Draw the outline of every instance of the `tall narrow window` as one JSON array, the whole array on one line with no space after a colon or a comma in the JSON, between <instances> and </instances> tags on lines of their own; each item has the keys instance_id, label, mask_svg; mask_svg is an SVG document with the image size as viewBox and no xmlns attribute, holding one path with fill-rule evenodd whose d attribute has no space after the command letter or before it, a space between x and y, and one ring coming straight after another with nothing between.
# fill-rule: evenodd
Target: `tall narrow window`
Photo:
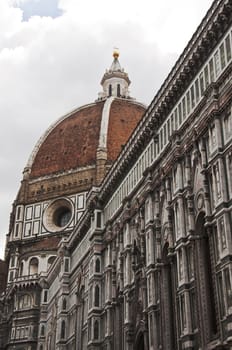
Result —
<instances>
[{"instance_id":1,"label":"tall narrow window","mask_svg":"<svg viewBox=\"0 0 232 350\"><path fill-rule=\"evenodd\" d=\"M65 322L66 321L62 320L61 325L61 339L64 339L65 338L66 328Z\"/></svg>"},{"instance_id":2,"label":"tall narrow window","mask_svg":"<svg viewBox=\"0 0 232 350\"><path fill-rule=\"evenodd\" d=\"M21 207L18 207L17 210L17 220L19 220L21 215Z\"/></svg>"},{"instance_id":3,"label":"tall narrow window","mask_svg":"<svg viewBox=\"0 0 232 350\"><path fill-rule=\"evenodd\" d=\"M15 237L18 237L19 231L19 224L17 223L15 227Z\"/></svg>"},{"instance_id":4,"label":"tall narrow window","mask_svg":"<svg viewBox=\"0 0 232 350\"><path fill-rule=\"evenodd\" d=\"M112 85L110 83L109 88L109 96L112 96Z\"/></svg>"},{"instance_id":5,"label":"tall narrow window","mask_svg":"<svg viewBox=\"0 0 232 350\"><path fill-rule=\"evenodd\" d=\"M65 310L66 310L67 306L67 303L66 298L64 298L62 304L62 309Z\"/></svg>"},{"instance_id":6,"label":"tall narrow window","mask_svg":"<svg viewBox=\"0 0 232 350\"><path fill-rule=\"evenodd\" d=\"M100 305L100 293L99 286L97 285L95 286L94 297L94 306L99 307Z\"/></svg>"},{"instance_id":7,"label":"tall narrow window","mask_svg":"<svg viewBox=\"0 0 232 350\"><path fill-rule=\"evenodd\" d=\"M44 337L45 335L45 327L43 324L41 327L41 332L40 333L41 337Z\"/></svg>"},{"instance_id":8,"label":"tall narrow window","mask_svg":"<svg viewBox=\"0 0 232 350\"><path fill-rule=\"evenodd\" d=\"M120 84L117 84L117 97L120 97L121 95L121 89Z\"/></svg>"},{"instance_id":9,"label":"tall narrow window","mask_svg":"<svg viewBox=\"0 0 232 350\"><path fill-rule=\"evenodd\" d=\"M94 340L98 340L99 338L99 323L96 319L94 323Z\"/></svg>"},{"instance_id":10,"label":"tall narrow window","mask_svg":"<svg viewBox=\"0 0 232 350\"><path fill-rule=\"evenodd\" d=\"M11 259L11 267L14 267L15 263L15 259L14 255Z\"/></svg>"},{"instance_id":11,"label":"tall narrow window","mask_svg":"<svg viewBox=\"0 0 232 350\"><path fill-rule=\"evenodd\" d=\"M100 260L98 257L95 262L95 272L99 273L100 271Z\"/></svg>"},{"instance_id":12,"label":"tall narrow window","mask_svg":"<svg viewBox=\"0 0 232 350\"><path fill-rule=\"evenodd\" d=\"M19 275L22 276L23 276L23 271L24 265L22 261L20 265L20 270Z\"/></svg>"},{"instance_id":13,"label":"tall narrow window","mask_svg":"<svg viewBox=\"0 0 232 350\"><path fill-rule=\"evenodd\" d=\"M64 272L69 272L69 258L65 258L64 261Z\"/></svg>"},{"instance_id":14,"label":"tall narrow window","mask_svg":"<svg viewBox=\"0 0 232 350\"><path fill-rule=\"evenodd\" d=\"M191 313L192 325L192 329L194 330L196 329L198 325L197 313L197 309L196 300L195 291L196 290L192 289L190 291L190 297Z\"/></svg>"},{"instance_id":15,"label":"tall narrow window","mask_svg":"<svg viewBox=\"0 0 232 350\"><path fill-rule=\"evenodd\" d=\"M47 303L48 299L48 290L44 290L44 300L43 298L44 303Z\"/></svg>"},{"instance_id":16,"label":"tall narrow window","mask_svg":"<svg viewBox=\"0 0 232 350\"><path fill-rule=\"evenodd\" d=\"M185 297L183 293L180 297L180 310L181 320L181 324L182 332L186 327L186 316L185 301Z\"/></svg>"},{"instance_id":17,"label":"tall narrow window","mask_svg":"<svg viewBox=\"0 0 232 350\"><path fill-rule=\"evenodd\" d=\"M218 164L216 164L213 169L214 170L214 174L216 186L217 196L218 200L221 196L221 186L220 179L219 168Z\"/></svg>"}]
</instances>

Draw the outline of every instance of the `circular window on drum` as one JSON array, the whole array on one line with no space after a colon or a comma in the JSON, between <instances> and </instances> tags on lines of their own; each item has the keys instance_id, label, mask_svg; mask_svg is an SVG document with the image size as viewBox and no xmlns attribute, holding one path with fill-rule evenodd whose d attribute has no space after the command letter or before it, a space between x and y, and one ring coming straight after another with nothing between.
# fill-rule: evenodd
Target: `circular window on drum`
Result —
<instances>
[{"instance_id":1,"label":"circular window on drum","mask_svg":"<svg viewBox=\"0 0 232 350\"><path fill-rule=\"evenodd\" d=\"M70 223L72 219L73 215L73 205L71 201L65 198L61 198L63 199L56 200L49 204L44 213L44 218L43 222L45 227L48 231L53 232L61 231L67 227Z\"/></svg>"}]
</instances>

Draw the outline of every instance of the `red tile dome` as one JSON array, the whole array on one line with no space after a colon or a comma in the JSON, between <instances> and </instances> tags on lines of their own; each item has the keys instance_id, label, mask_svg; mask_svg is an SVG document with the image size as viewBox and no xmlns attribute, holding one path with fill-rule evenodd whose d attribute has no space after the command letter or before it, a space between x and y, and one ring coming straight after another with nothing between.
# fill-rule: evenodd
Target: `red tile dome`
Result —
<instances>
[{"instance_id":1,"label":"red tile dome","mask_svg":"<svg viewBox=\"0 0 232 350\"><path fill-rule=\"evenodd\" d=\"M111 164L115 160L123 146L127 141L132 132L145 111L145 106L129 98L119 98L111 97L82 107L61 118L47 130L33 151L28 165L30 169L29 176L32 179L49 175L66 172L70 170L95 165L97 149L102 147L106 149L107 159L107 164Z\"/></svg>"}]
</instances>

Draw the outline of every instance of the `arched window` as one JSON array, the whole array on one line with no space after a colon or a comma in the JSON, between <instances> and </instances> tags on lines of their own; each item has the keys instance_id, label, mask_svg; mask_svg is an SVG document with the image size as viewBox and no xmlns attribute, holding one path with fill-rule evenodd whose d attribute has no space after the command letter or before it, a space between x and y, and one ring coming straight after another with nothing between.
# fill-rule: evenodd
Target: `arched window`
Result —
<instances>
[{"instance_id":1,"label":"arched window","mask_svg":"<svg viewBox=\"0 0 232 350\"><path fill-rule=\"evenodd\" d=\"M65 322L66 321L62 320L61 325L61 339L64 339L65 338L65 334L66 328Z\"/></svg>"},{"instance_id":2,"label":"arched window","mask_svg":"<svg viewBox=\"0 0 232 350\"><path fill-rule=\"evenodd\" d=\"M49 269L49 268L52 264L54 261L56 257L57 256L51 256L48 258L47 265L47 269Z\"/></svg>"},{"instance_id":3,"label":"arched window","mask_svg":"<svg viewBox=\"0 0 232 350\"><path fill-rule=\"evenodd\" d=\"M96 319L94 323L94 340L98 340L99 338L99 323Z\"/></svg>"},{"instance_id":4,"label":"arched window","mask_svg":"<svg viewBox=\"0 0 232 350\"><path fill-rule=\"evenodd\" d=\"M99 307L100 305L100 293L99 286L97 285L95 286L94 297L94 306Z\"/></svg>"},{"instance_id":5,"label":"arched window","mask_svg":"<svg viewBox=\"0 0 232 350\"><path fill-rule=\"evenodd\" d=\"M66 298L64 298L62 304L62 309L65 310L66 310L67 304Z\"/></svg>"},{"instance_id":6,"label":"arched window","mask_svg":"<svg viewBox=\"0 0 232 350\"><path fill-rule=\"evenodd\" d=\"M34 258L31 259L29 265L29 275L37 274L38 272L38 259L34 257Z\"/></svg>"},{"instance_id":7,"label":"arched window","mask_svg":"<svg viewBox=\"0 0 232 350\"><path fill-rule=\"evenodd\" d=\"M110 83L109 88L109 96L112 96L112 85Z\"/></svg>"},{"instance_id":8,"label":"arched window","mask_svg":"<svg viewBox=\"0 0 232 350\"><path fill-rule=\"evenodd\" d=\"M117 84L117 97L120 97L121 95L120 84Z\"/></svg>"},{"instance_id":9,"label":"arched window","mask_svg":"<svg viewBox=\"0 0 232 350\"><path fill-rule=\"evenodd\" d=\"M98 257L95 262L95 272L99 273L100 271L100 260Z\"/></svg>"}]
</instances>

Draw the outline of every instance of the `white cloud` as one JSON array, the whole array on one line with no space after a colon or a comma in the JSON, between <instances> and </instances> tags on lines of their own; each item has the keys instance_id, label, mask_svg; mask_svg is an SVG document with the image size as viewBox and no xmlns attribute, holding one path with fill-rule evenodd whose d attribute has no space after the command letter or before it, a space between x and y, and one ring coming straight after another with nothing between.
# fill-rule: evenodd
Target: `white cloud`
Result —
<instances>
[{"instance_id":1,"label":"white cloud","mask_svg":"<svg viewBox=\"0 0 232 350\"><path fill-rule=\"evenodd\" d=\"M0 89L1 93L0 106L0 116L2 124L0 131L1 158L0 163L1 180L0 191L0 257L3 251L3 238L7 232L11 205L17 193L20 183L22 171L37 140L50 124L56 119L73 108L96 99L101 88L99 83L104 72L111 64L113 46L120 47L120 61L132 80L131 94L141 101L149 103L187 42L212 1L206 0L173 1L169 0L161 2L149 0L143 2L136 0L132 2L119 0L115 2L108 0L94 1L60 0L59 5L63 12L62 16L55 18L34 16L23 22L23 14L21 9L13 7L13 1L0 0Z\"/></svg>"}]
</instances>

